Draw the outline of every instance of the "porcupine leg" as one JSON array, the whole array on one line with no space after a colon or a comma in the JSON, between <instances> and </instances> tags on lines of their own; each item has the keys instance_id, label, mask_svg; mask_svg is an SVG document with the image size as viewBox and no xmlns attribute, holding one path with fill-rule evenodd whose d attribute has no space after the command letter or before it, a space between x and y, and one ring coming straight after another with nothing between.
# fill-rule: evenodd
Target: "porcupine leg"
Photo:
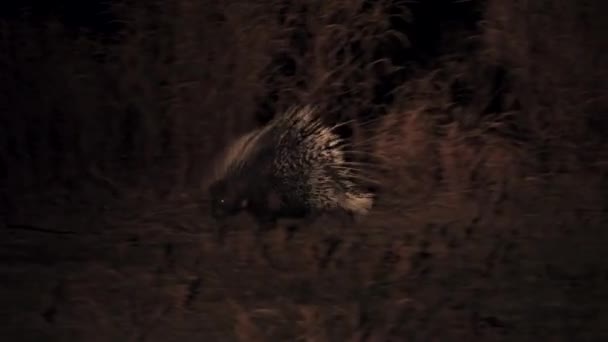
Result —
<instances>
[{"instance_id":1,"label":"porcupine leg","mask_svg":"<svg viewBox=\"0 0 608 342\"><path fill-rule=\"evenodd\" d=\"M323 241L327 247L326 251L324 255L321 259L319 265L321 269L325 269L328 265L332 258L339 248L343 243L343 237L346 231L356 223L356 219L355 214L349 211L347 212L339 212L336 217L338 222L339 228L332 225Z\"/></svg>"},{"instance_id":2,"label":"porcupine leg","mask_svg":"<svg viewBox=\"0 0 608 342\"><path fill-rule=\"evenodd\" d=\"M257 220L257 229L255 233L256 245L259 249L262 256L268 263L272 268L277 269L283 269L272 259L268 244L263 239L266 232L273 230L277 227L277 222L276 217L266 216L264 217L259 217Z\"/></svg>"},{"instance_id":3,"label":"porcupine leg","mask_svg":"<svg viewBox=\"0 0 608 342\"><path fill-rule=\"evenodd\" d=\"M307 228L313 226L316 222L318 220L318 216L313 213L309 213L297 218L293 221L288 223L289 224L285 227L286 233L286 241L291 241L296 233L303 227Z\"/></svg>"},{"instance_id":4,"label":"porcupine leg","mask_svg":"<svg viewBox=\"0 0 608 342\"><path fill-rule=\"evenodd\" d=\"M277 227L277 220L273 218L262 218L257 220L257 228L255 233L257 238L261 239L266 232L273 230Z\"/></svg>"},{"instance_id":5,"label":"porcupine leg","mask_svg":"<svg viewBox=\"0 0 608 342\"><path fill-rule=\"evenodd\" d=\"M287 241L291 241L293 238L295 234L299 229L300 228L297 224L293 224L293 223L286 226L286 239Z\"/></svg>"}]
</instances>

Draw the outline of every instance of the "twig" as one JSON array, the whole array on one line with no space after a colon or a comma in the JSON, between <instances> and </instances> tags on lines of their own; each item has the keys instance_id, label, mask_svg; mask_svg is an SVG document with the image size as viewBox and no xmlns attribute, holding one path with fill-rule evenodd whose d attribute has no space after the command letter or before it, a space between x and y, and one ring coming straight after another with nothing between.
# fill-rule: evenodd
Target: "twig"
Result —
<instances>
[{"instance_id":1,"label":"twig","mask_svg":"<svg viewBox=\"0 0 608 342\"><path fill-rule=\"evenodd\" d=\"M16 230L22 230L38 232L45 233L63 235L73 235L77 234L76 232L72 231L62 230L58 230L28 225L20 224L8 224L7 223L6 228Z\"/></svg>"}]
</instances>

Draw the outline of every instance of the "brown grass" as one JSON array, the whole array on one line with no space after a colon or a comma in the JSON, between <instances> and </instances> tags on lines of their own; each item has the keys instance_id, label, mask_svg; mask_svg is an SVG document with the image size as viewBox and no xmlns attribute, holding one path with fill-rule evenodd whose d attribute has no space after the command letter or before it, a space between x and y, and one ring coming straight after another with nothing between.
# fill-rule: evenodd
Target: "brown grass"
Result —
<instances>
[{"instance_id":1,"label":"brown grass","mask_svg":"<svg viewBox=\"0 0 608 342\"><path fill-rule=\"evenodd\" d=\"M147 7L116 3L115 12L126 25L115 42L105 45L85 34L73 39L59 21L50 21L44 29L16 20L0 22L0 112L0 158L4 214L8 227L44 227L75 233L64 238L53 234L25 235L4 233L1 252L18 266L1 266L8 280L2 289L13 295L2 307L21 306L10 313L10 326L1 335L17 334L24 340L168 340L267 341L517 340L606 338L599 309L604 291L606 206L608 64L604 1L487 1L479 32L459 32L449 44L456 47L422 66L393 63L390 50L409 46L408 33L390 30L390 15L396 2L351 0L290 2L229 0L217 1L155 1ZM383 162L383 186L376 211L347 233L330 259L325 221L304 229L288 241L283 230L266 235L270 259L261 254L246 221L236 221L224 247L216 244L201 185L210 161L229 140L289 106L308 102L319 104L329 121L375 118L370 125L353 126L356 141L367 145ZM391 90L392 100L378 99L377 88L388 80L403 79ZM405 22L412 20L407 2L397 11ZM574 278L583 290L570 290Z\"/></svg>"}]
</instances>

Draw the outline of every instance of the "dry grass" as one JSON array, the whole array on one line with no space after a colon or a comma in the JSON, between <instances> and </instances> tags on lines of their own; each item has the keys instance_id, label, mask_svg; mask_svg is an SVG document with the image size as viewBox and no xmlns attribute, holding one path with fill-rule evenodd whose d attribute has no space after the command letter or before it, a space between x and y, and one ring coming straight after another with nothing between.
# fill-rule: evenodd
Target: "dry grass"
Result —
<instances>
[{"instance_id":1,"label":"dry grass","mask_svg":"<svg viewBox=\"0 0 608 342\"><path fill-rule=\"evenodd\" d=\"M526 340L561 338L568 340L607 337L598 308L606 296L601 290L605 261L606 194L608 61L604 1L487 1L479 32L457 32L467 39L450 41L454 49L420 66L396 61L395 51L409 51L408 32L393 31L391 19L413 22L408 3L358 0L282 2L278 1L156 1L144 6L115 3L117 16L125 25L117 40L105 45L85 35L72 38L58 21L42 30L22 21L0 21L0 112L0 164L3 213L9 223L56 228L73 235L4 233L1 252L17 266L2 266L8 280L2 289L14 294L0 307L23 306L21 312L13 312L5 335L19 334L23 339L158 341L181 340L261 341ZM213 224L206 215L202 183L209 161L229 140L289 106L308 102L320 105L330 122L357 118L349 133L383 161L383 186L376 211L343 235L339 246L328 240L324 221L298 232L290 241L283 230L266 236L270 258L261 255L246 221L236 221L224 247L213 240ZM583 290L574 291L565 283L576 281Z\"/></svg>"}]
</instances>

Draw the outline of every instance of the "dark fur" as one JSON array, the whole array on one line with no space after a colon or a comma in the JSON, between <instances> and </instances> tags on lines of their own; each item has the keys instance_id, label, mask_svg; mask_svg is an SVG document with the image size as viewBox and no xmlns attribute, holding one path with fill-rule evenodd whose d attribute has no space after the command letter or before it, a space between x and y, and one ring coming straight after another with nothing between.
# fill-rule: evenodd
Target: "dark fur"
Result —
<instances>
[{"instance_id":1,"label":"dark fur","mask_svg":"<svg viewBox=\"0 0 608 342\"><path fill-rule=\"evenodd\" d=\"M248 212L258 223L261 229L267 229L275 226L279 219L303 219L312 215L313 211L303 205L289 204L287 199L280 194L278 190L271 182L253 178L249 184L245 184L243 180L221 180L216 182L210 186L211 204L211 213L214 218L218 220L223 220L229 217L237 215L242 212Z\"/></svg>"}]
</instances>

